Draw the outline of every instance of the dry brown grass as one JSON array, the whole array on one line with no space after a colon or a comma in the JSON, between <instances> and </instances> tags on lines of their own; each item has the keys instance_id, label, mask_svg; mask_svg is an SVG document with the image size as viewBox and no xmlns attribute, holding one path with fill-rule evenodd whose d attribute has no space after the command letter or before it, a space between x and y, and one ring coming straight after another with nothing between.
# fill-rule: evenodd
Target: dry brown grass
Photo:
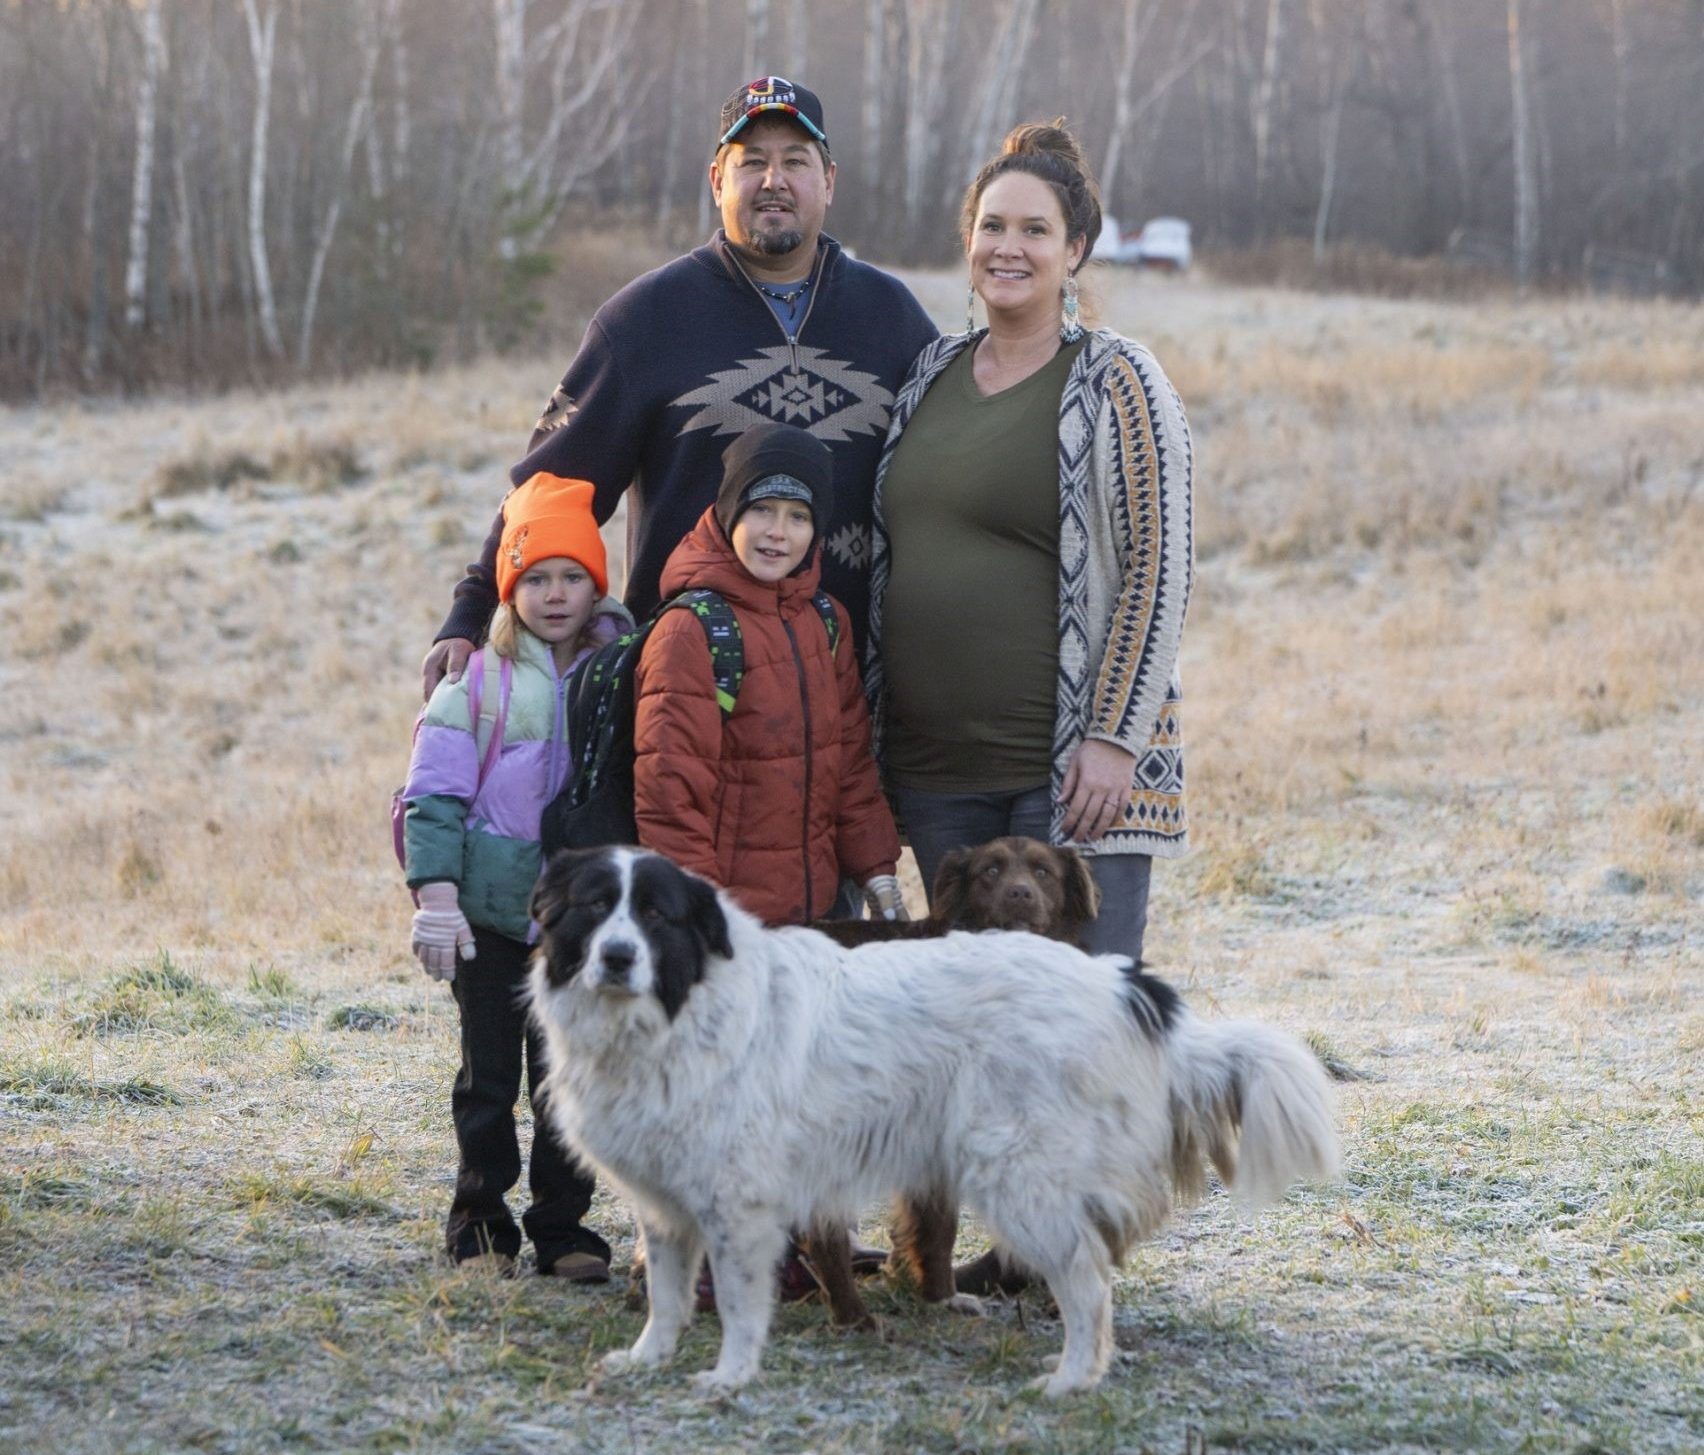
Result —
<instances>
[{"instance_id":1,"label":"dry brown grass","mask_svg":"<svg viewBox=\"0 0 1704 1455\"><path fill-rule=\"evenodd\" d=\"M1140 1254L1119 1295L1118 1340L1133 1351L1101 1395L1061 1412L1006 1398L1054 1338L1031 1307L971 1328L877 1293L892 1341L830 1339L811 1309L783 1317L765 1381L735 1406L699 1407L675 1378L585 1387L591 1359L637 1326L619 1298L449 1275L432 1258L451 1160L445 1093L454 1061L454 1012L407 956L407 911L384 820L417 704L416 665L564 355L256 397L6 410L0 436L31 509L0 511L0 768L9 814L0 852L1 1341L9 1347L0 1437L68 1451L196 1447L884 1450L1183 1448L1192 1428L1218 1449L1694 1449L1704 1437L1697 1290L1704 896L1704 530L1699 309L1573 301L1445 306L1116 277L1103 281L1104 313L1153 345L1183 391L1197 429L1199 577L1183 660L1195 854L1157 869L1149 955L1200 1012L1256 1015L1313 1035L1341 1067L1347 1177L1244 1226L1218 1198ZM945 273L915 280L939 318L955 323L960 281ZM266 472L220 488L239 453ZM705 1359L714 1327L693 1334L687 1366Z\"/></svg>"}]
</instances>

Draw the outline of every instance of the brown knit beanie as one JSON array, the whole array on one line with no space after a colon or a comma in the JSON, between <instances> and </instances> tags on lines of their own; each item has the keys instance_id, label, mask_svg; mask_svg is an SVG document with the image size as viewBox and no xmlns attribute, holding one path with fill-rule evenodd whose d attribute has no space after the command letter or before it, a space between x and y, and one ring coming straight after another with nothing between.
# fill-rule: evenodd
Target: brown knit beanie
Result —
<instances>
[{"instance_id":1,"label":"brown knit beanie","mask_svg":"<svg viewBox=\"0 0 1704 1455\"><path fill-rule=\"evenodd\" d=\"M767 422L751 426L729 445L723 455L724 475L715 506L717 520L729 536L740 514L757 500L776 498L802 500L810 506L814 520L813 544L828 530L834 511L833 457L826 445L805 430L792 426Z\"/></svg>"}]
</instances>

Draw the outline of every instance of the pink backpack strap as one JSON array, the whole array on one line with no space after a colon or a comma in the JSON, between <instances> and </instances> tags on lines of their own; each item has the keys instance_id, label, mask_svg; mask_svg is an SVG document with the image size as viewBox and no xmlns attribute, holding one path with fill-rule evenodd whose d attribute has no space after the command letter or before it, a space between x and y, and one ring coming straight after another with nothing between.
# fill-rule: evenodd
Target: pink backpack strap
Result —
<instances>
[{"instance_id":1,"label":"pink backpack strap","mask_svg":"<svg viewBox=\"0 0 1704 1455\"><path fill-rule=\"evenodd\" d=\"M485 781L500 754L503 742L512 684L512 660L501 656L498 707L493 729L480 770L480 784ZM477 735L477 721L474 729Z\"/></svg>"}]
</instances>

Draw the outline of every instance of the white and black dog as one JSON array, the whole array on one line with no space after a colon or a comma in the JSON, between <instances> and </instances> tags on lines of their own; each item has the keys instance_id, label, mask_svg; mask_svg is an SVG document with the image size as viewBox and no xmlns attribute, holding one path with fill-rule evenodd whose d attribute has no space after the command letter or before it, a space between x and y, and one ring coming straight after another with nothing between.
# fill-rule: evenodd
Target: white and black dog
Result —
<instances>
[{"instance_id":1,"label":"white and black dog","mask_svg":"<svg viewBox=\"0 0 1704 1455\"><path fill-rule=\"evenodd\" d=\"M1162 1223L1173 1197L1202 1191L1208 1160L1251 1204L1275 1199L1294 1178L1330 1176L1338 1161L1327 1080L1315 1057L1291 1037L1255 1023L1198 1021L1169 988L1113 956L1096 957L1026 932L993 932L843 949L812 929L768 930L705 882L655 854L617 848L559 855L546 867L532 905L542 935L531 978L532 1012L548 1043L548 1106L557 1134L631 1200L648 1256L649 1319L633 1348L605 1356L606 1370L668 1361L691 1314L696 1266L708 1251L724 1333L718 1363L694 1381L709 1391L738 1386L756 1375L772 1312L773 1271L791 1228L855 1220L867 1203L892 1194L959 1199L979 1213L994 1240L1047 1280L1064 1320L1064 1350L1042 1388L1053 1396L1097 1384L1113 1355L1111 1274L1128 1249Z\"/></svg>"}]
</instances>

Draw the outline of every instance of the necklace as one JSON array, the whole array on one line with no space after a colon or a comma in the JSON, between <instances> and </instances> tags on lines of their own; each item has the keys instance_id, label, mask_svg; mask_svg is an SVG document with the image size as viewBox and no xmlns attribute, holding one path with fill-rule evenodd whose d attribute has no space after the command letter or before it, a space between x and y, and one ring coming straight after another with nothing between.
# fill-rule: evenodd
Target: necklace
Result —
<instances>
[{"instance_id":1,"label":"necklace","mask_svg":"<svg viewBox=\"0 0 1704 1455\"><path fill-rule=\"evenodd\" d=\"M794 304L809 288L811 280L808 276L796 286L789 289L779 288L756 281L757 288L767 296L787 306Z\"/></svg>"}]
</instances>

